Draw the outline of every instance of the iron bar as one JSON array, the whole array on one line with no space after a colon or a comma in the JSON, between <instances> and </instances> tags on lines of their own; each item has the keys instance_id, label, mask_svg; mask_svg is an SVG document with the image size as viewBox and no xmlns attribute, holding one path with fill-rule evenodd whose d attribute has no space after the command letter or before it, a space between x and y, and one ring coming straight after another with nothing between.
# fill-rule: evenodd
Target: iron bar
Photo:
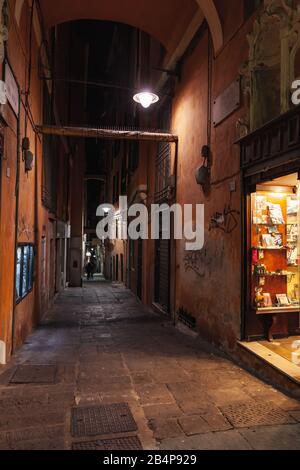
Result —
<instances>
[{"instance_id":1,"label":"iron bar","mask_svg":"<svg viewBox=\"0 0 300 470\"><path fill-rule=\"evenodd\" d=\"M97 138L109 140L119 140L142 141L169 142L178 142L178 136L172 133L160 132L154 132L139 130L121 130L109 128L72 127L45 125L38 125L36 128L38 133L46 135L52 135L70 137L93 138Z\"/></svg>"}]
</instances>

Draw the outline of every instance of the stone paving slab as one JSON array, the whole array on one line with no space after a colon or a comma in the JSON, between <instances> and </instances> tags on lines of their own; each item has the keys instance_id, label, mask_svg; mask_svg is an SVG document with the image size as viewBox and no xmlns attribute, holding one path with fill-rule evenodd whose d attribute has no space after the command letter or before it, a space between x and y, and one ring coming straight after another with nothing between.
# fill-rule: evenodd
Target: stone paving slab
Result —
<instances>
[{"instance_id":1,"label":"stone paving slab","mask_svg":"<svg viewBox=\"0 0 300 470\"><path fill-rule=\"evenodd\" d=\"M37 409L34 413L29 411L26 413L18 413L12 414L10 409L8 413L1 414L0 419L0 431L10 431L24 427L40 426L47 422L47 425L52 425L64 423L65 417L65 410L55 411L51 411L45 410L42 412Z\"/></svg>"},{"instance_id":2,"label":"stone paving slab","mask_svg":"<svg viewBox=\"0 0 300 470\"><path fill-rule=\"evenodd\" d=\"M240 430L241 435L245 438L254 449L259 450L270 450L274 449L281 450L300 450L300 425L285 425L287 426L264 427Z\"/></svg>"},{"instance_id":3,"label":"stone paving slab","mask_svg":"<svg viewBox=\"0 0 300 470\"><path fill-rule=\"evenodd\" d=\"M63 437L59 437L54 439L49 439L49 438L42 440L41 439L21 441L7 444L0 444L0 450L7 450L30 451L58 451L65 450L65 441Z\"/></svg>"},{"instance_id":4,"label":"stone paving slab","mask_svg":"<svg viewBox=\"0 0 300 470\"><path fill-rule=\"evenodd\" d=\"M0 442L5 443L8 445L13 445L20 442L44 440L53 440L57 438L64 438L64 426L62 425L50 427L51 426L42 426L30 428L19 429L10 431L0 432Z\"/></svg>"},{"instance_id":5,"label":"stone paving slab","mask_svg":"<svg viewBox=\"0 0 300 470\"><path fill-rule=\"evenodd\" d=\"M190 450L241 450L258 448L299 448L300 402L290 398L262 382L217 353L206 343L193 336L180 333L169 322L151 313L137 302L134 296L119 284L99 283L95 282L78 289L69 289L62 293L53 307L47 314L40 328L33 333L7 366L0 368L0 449L71 449L74 441L70 433L72 408L128 403L138 429L133 435L137 435L144 449ZM239 423L230 420L226 409L241 405L252 406L258 403L263 405L275 403L280 421L279 426L273 416L265 414L258 428L253 420L251 428L240 428ZM9 384L10 379L18 366L29 366L36 364L46 364L56 366L56 379L54 384ZM121 436L104 436L108 440L125 437Z\"/></svg>"},{"instance_id":6,"label":"stone paving slab","mask_svg":"<svg viewBox=\"0 0 300 470\"><path fill-rule=\"evenodd\" d=\"M191 451L196 450L203 450L207 451L211 450L215 451L224 450L232 450L236 451L249 450L253 449L246 439L236 430L231 430L231 431L215 433L202 434L197 436L162 440L162 441L159 447L162 450L168 450L183 451L187 449Z\"/></svg>"},{"instance_id":7,"label":"stone paving slab","mask_svg":"<svg viewBox=\"0 0 300 470\"><path fill-rule=\"evenodd\" d=\"M156 405L152 405L144 406L143 408L145 415L146 416L148 420L155 419L162 419L177 418L183 415L182 411L177 404L172 404Z\"/></svg>"},{"instance_id":8,"label":"stone paving slab","mask_svg":"<svg viewBox=\"0 0 300 470\"><path fill-rule=\"evenodd\" d=\"M185 434L188 436L207 433L212 432L223 431L232 429L233 427L225 417L220 413L218 409L212 408L208 410L206 414L198 415L186 416L178 420L179 423Z\"/></svg>"},{"instance_id":9,"label":"stone paving slab","mask_svg":"<svg viewBox=\"0 0 300 470\"><path fill-rule=\"evenodd\" d=\"M300 423L300 410L295 410L297 411L289 411L289 415L296 421L299 423Z\"/></svg>"},{"instance_id":10,"label":"stone paving slab","mask_svg":"<svg viewBox=\"0 0 300 470\"><path fill-rule=\"evenodd\" d=\"M222 388L217 389L211 388L206 391L210 401L214 403L215 405L220 407L229 405L235 403L241 403L254 402L255 400L247 394L247 389L241 386L239 387L235 387L222 389Z\"/></svg>"},{"instance_id":11,"label":"stone paving slab","mask_svg":"<svg viewBox=\"0 0 300 470\"><path fill-rule=\"evenodd\" d=\"M160 404L165 404L175 402L172 396L169 392L166 386L161 384L149 384L151 385L139 386L135 386L136 391L140 399L140 403L143 405Z\"/></svg>"},{"instance_id":12,"label":"stone paving slab","mask_svg":"<svg viewBox=\"0 0 300 470\"><path fill-rule=\"evenodd\" d=\"M154 436L157 440L162 440L168 438L172 438L184 435L183 431L179 424L177 419L171 418L165 419L153 419L149 420L149 424L150 428L153 432Z\"/></svg>"}]
</instances>

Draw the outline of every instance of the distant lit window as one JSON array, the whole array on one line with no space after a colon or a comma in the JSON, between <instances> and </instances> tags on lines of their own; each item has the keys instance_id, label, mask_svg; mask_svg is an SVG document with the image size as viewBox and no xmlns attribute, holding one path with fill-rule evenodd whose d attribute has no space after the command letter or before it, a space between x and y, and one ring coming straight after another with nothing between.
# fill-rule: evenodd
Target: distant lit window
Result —
<instances>
[{"instance_id":1,"label":"distant lit window","mask_svg":"<svg viewBox=\"0 0 300 470\"><path fill-rule=\"evenodd\" d=\"M23 299L32 289L33 285L34 263L34 249L33 245L19 245L17 249L16 266L16 300L19 301Z\"/></svg>"}]
</instances>

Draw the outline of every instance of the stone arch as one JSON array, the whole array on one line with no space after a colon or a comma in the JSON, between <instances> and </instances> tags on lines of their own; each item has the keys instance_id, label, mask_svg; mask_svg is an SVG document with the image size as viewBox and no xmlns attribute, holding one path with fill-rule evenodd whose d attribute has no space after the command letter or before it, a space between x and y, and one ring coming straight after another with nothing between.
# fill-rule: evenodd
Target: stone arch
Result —
<instances>
[{"instance_id":1,"label":"stone arch","mask_svg":"<svg viewBox=\"0 0 300 470\"><path fill-rule=\"evenodd\" d=\"M217 10L213 0L197 0L197 2L204 15L209 26L213 42L215 53L216 53L222 48L223 44L223 30L220 18Z\"/></svg>"}]
</instances>

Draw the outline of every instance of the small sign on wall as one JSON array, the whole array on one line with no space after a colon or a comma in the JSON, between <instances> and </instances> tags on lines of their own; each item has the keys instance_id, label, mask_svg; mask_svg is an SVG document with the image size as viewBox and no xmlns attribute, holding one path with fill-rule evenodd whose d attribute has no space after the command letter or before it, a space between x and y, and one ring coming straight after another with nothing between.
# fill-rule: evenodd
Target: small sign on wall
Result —
<instances>
[{"instance_id":1,"label":"small sign on wall","mask_svg":"<svg viewBox=\"0 0 300 470\"><path fill-rule=\"evenodd\" d=\"M15 78L12 70L7 61L5 63L5 77L6 93L7 99L16 116L20 115L19 114L19 90L18 85Z\"/></svg>"},{"instance_id":2,"label":"small sign on wall","mask_svg":"<svg viewBox=\"0 0 300 470\"><path fill-rule=\"evenodd\" d=\"M0 364L5 365L6 363L6 347L5 343L1 340L0 341Z\"/></svg>"},{"instance_id":3,"label":"small sign on wall","mask_svg":"<svg viewBox=\"0 0 300 470\"><path fill-rule=\"evenodd\" d=\"M213 123L215 127L219 125L222 122L241 106L241 101L240 78L237 79L215 99L213 106Z\"/></svg>"}]
</instances>

